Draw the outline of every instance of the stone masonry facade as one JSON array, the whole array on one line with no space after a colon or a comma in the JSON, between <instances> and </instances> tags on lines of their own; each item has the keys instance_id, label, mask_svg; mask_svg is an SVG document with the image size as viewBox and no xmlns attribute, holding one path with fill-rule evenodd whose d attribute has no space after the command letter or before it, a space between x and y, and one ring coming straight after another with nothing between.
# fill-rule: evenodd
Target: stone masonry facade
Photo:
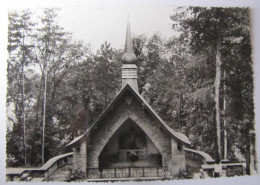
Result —
<instances>
[{"instance_id":1,"label":"stone masonry facade","mask_svg":"<svg viewBox=\"0 0 260 185\"><path fill-rule=\"evenodd\" d=\"M179 143L172 139L171 140L172 157L172 161L171 166L173 176L177 176L182 174L182 173L186 172L185 154L184 147Z\"/></svg>"},{"instance_id":2,"label":"stone masonry facade","mask_svg":"<svg viewBox=\"0 0 260 185\"><path fill-rule=\"evenodd\" d=\"M87 168L99 168L99 156L105 146L116 131L129 119L136 123L145 133L151 140L155 145L161 154L162 156L162 165L167 167L171 170L173 175L177 176L179 171L185 170L185 157L183 147L183 145L181 150L178 150L177 142L166 130L162 128L161 123L155 118L153 114L147 111L142 104L142 103L137 100L131 92L132 99L130 104L126 101L126 97L129 96L129 92L125 92L111 109L91 133L88 144L87 161Z\"/></svg>"}]
</instances>

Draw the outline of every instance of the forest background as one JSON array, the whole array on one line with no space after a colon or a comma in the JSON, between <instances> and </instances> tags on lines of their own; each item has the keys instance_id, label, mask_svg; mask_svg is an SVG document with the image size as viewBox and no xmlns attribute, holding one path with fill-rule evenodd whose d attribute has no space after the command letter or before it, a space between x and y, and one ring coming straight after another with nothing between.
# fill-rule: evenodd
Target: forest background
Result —
<instances>
[{"instance_id":1,"label":"forest background","mask_svg":"<svg viewBox=\"0 0 260 185\"><path fill-rule=\"evenodd\" d=\"M140 92L165 121L174 129L187 135L192 143L192 147L207 152L218 160L226 157L233 162L237 161L250 163L250 156L255 156L253 85L249 13L249 8L202 8L176 8L169 17L172 21L172 28L181 33L178 37L173 35L170 39L165 40L157 33L150 37L143 35L134 35L134 49L138 59L139 72L138 77ZM54 9L44 9L40 17L35 17L29 10L9 12L8 37L8 48L9 56L8 60L7 119L7 166L38 166L48 159L54 156L64 152L64 147L71 139L79 134L91 124L114 97L121 87L121 64L120 60L123 50L116 49L107 42L101 45L99 50L93 51L81 41L76 41L55 20L58 11ZM214 137L219 133L219 137Z\"/></svg>"}]
</instances>

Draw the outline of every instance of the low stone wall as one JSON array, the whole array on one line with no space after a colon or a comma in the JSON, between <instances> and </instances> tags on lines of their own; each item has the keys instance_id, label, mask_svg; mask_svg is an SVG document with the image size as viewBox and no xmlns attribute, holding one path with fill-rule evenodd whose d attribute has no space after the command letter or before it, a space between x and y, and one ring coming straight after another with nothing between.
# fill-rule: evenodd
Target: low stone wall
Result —
<instances>
[{"instance_id":1,"label":"low stone wall","mask_svg":"<svg viewBox=\"0 0 260 185\"><path fill-rule=\"evenodd\" d=\"M226 171L226 175L227 177L238 176L245 175L245 168L241 165L230 165L226 167L222 170L225 170Z\"/></svg>"},{"instance_id":2,"label":"low stone wall","mask_svg":"<svg viewBox=\"0 0 260 185\"><path fill-rule=\"evenodd\" d=\"M193 178L195 174L201 173L202 165L210 164L214 164L215 162L212 158L211 156L204 152L195 150L193 149L186 148L184 149L185 151L186 165L187 177L189 178ZM209 174L212 174L210 171Z\"/></svg>"},{"instance_id":3,"label":"low stone wall","mask_svg":"<svg viewBox=\"0 0 260 185\"><path fill-rule=\"evenodd\" d=\"M66 153L52 158L45 163L41 168L35 169L26 169L22 170L19 174L14 175L14 173L12 172L8 173L7 171L6 175L7 181L30 181L37 178L41 181L45 181L58 169L67 165L72 164L72 157L73 153Z\"/></svg>"},{"instance_id":4,"label":"low stone wall","mask_svg":"<svg viewBox=\"0 0 260 185\"><path fill-rule=\"evenodd\" d=\"M243 163L226 163L224 164L218 164L202 165L203 172L205 172L207 176L212 177L218 177L216 176L226 177L241 176L246 174L245 171L245 164Z\"/></svg>"}]
</instances>

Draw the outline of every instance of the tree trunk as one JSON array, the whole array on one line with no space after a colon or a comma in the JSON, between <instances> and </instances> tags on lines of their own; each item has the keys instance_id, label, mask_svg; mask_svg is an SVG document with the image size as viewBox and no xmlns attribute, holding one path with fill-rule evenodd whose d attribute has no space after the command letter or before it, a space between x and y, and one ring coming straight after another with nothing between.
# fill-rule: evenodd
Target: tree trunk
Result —
<instances>
[{"instance_id":1,"label":"tree trunk","mask_svg":"<svg viewBox=\"0 0 260 185\"><path fill-rule=\"evenodd\" d=\"M39 118L39 112L40 104L42 93L42 87L43 79L43 75L41 75L41 79L40 83L39 92L37 99L36 115L34 129L33 137L33 141L35 141L39 138L35 137L37 136L37 129L41 124ZM31 164L37 164L38 162L37 156L35 156L35 147L36 149L35 144L36 146L35 142L32 142L31 157L30 155Z\"/></svg>"},{"instance_id":2,"label":"tree trunk","mask_svg":"<svg viewBox=\"0 0 260 185\"><path fill-rule=\"evenodd\" d=\"M256 157L255 148L255 132L253 128L252 131L251 129L249 133L250 137L250 174L252 175L256 173L257 171L257 166L255 165L256 163L255 164L256 160L255 162Z\"/></svg>"},{"instance_id":3,"label":"tree trunk","mask_svg":"<svg viewBox=\"0 0 260 185\"><path fill-rule=\"evenodd\" d=\"M43 125L42 128L42 165L43 165L45 161L44 160L44 152L45 136L45 125L46 109L46 99L47 83L47 71L48 63L46 63L44 75L44 85L43 100L43 110L42 125Z\"/></svg>"},{"instance_id":4,"label":"tree trunk","mask_svg":"<svg viewBox=\"0 0 260 185\"><path fill-rule=\"evenodd\" d=\"M224 160L228 160L227 155L227 137L226 122L226 103L227 105L226 98L226 85L224 81L224 100L223 105L224 115L225 113L223 122L224 136L224 158L223 156ZM224 69L224 80L226 80L226 73Z\"/></svg>"},{"instance_id":5,"label":"tree trunk","mask_svg":"<svg viewBox=\"0 0 260 185\"><path fill-rule=\"evenodd\" d=\"M23 153L24 163L25 167L27 163L26 160L26 144L25 129L26 131L25 126L25 110L24 95L24 62L22 65L22 114L23 130Z\"/></svg>"},{"instance_id":6,"label":"tree trunk","mask_svg":"<svg viewBox=\"0 0 260 185\"><path fill-rule=\"evenodd\" d=\"M245 135L247 135L246 140L246 152L245 156L246 160L246 174L249 175L251 174L250 166L251 164L251 149L250 151L251 147L251 144L250 139L251 141L250 137L250 133L249 129L250 131L249 127L247 130L247 134Z\"/></svg>"},{"instance_id":7,"label":"tree trunk","mask_svg":"<svg viewBox=\"0 0 260 185\"><path fill-rule=\"evenodd\" d=\"M49 23L48 25L48 29L45 42L45 54L43 67L44 79L43 97L43 108L42 125L42 165L44 164L45 160L44 161L45 155L44 157L45 143L45 131L46 113L46 102L47 84L48 62L50 58L49 44L50 34L51 25Z\"/></svg>"},{"instance_id":8,"label":"tree trunk","mask_svg":"<svg viewBox=\"0 0 260 185\"><path fill-rule=\"evenodd\" d=\"M218 40L216 50L216 70L215 87L215 102L216 120L216 126L217 132L216 130L217 144L217 157L216 162L219 164L222 158L221 151L221 137L220 116L220 100L219 102L220 95L220 91L221 73L221 56L220 49L221 47L220 40Z\"/></svg>"},{"instance_id":9,"label":"tree trunk","mask_svg":"<svg viewBox=\"0 0 260 185\"><path fill-rule=\"evenodd\" d=\"M179 101L179 105L178 116L178 120L179 128L181 131L181 108L182 104L181 100L182 102L180 91L178 95Z\"/></svg>"},{"instance_id":10,"label":"tree trunk","mask_svg":"<svg viewBox=\"0 0 260 185\"><path fill-rule=\"evenodd\" d=\"M27 163L26 158L26 144L25 127L25 102L24 98L25 94L25 90L24 85L25 85L24 80L25 79L24 76L24 68L25 62L24 45L24 41L25 37L23 32L23 41L22 48L23 46L22 57L22 114L23 130L23 151L24 165L26 166Z\"/></svg>"}]
</instances>

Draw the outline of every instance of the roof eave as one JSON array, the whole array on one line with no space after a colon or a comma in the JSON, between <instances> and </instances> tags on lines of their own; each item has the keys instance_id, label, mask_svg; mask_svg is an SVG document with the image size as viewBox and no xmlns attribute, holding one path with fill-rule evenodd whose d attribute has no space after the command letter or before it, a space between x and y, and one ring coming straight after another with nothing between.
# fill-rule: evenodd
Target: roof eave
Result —
<instances>
[{"instance_id":1,"label":"roof eave","mask_svg":"<svg viewBox=\"0 0 260 185\"><path fill-rule=\"evenodd\" d=\"M132 91L134 91L134 92L137 96L146 106L149 112L154 115L157 119L163 126L171 135L182 143L186 145L187 146L189 146L191 144L187 137L184 134L180 133L179 133L170 128L162 119L153 109L139 93L129 85L130 86ZM186 137L182 139L177 136L178 135L180 134L184 136L182 137ZM175 134L172 132L176 132Z\"/></svg>"},{"instance_id":2,"label":"roof eave","mask_svg":"<svg viewBox=\"0 0 260 185\"><path fill-rule=\"evenodd\" d=\"M81 140L82 142L83 137L84 139L87 133L88 133L88 129L85 133L73 139L70 143L65 146L65 148L71 148L79 144L80 142Z\"/></svg>"}]
</instances>

